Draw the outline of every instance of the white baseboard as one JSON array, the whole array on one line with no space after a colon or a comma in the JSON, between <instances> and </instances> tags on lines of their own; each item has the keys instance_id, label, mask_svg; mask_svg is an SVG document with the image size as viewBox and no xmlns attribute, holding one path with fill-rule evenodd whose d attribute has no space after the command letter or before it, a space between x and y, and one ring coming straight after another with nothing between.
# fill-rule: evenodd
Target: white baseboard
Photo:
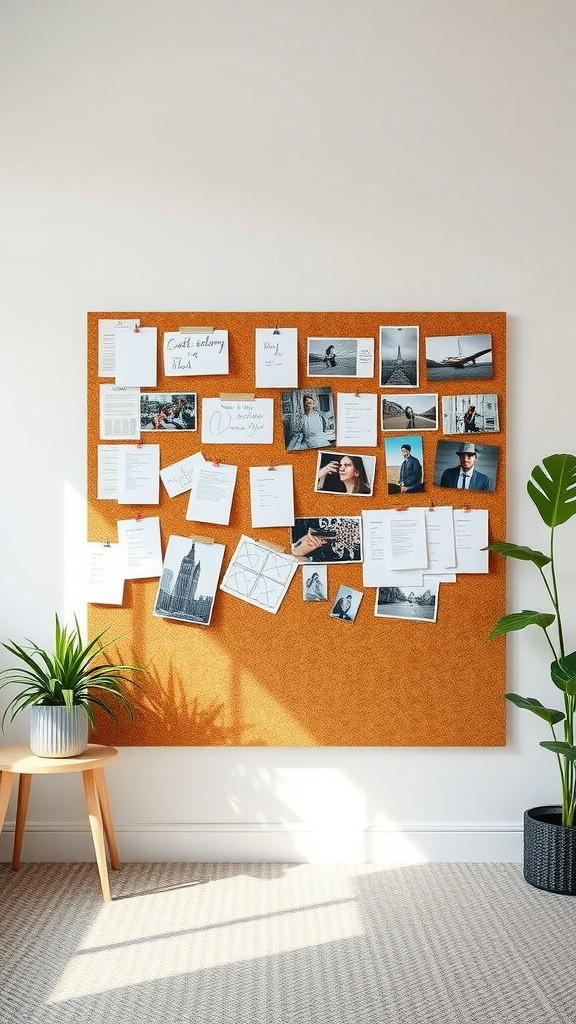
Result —
<instances>
[{"instance_id":1,"label":"white baseboard","mask_svg":"<svg viewBox=\"0 0 576 1024\"><path fill-rule=\"evenodd\" d=\"M214 823L126 824L116 823L115 828L120 857L125 862L256 862L405 864L433 862L520 862L522 858L522 826L520 822L476 823L407 823L394 829L368 828L315 828L312 824L300 822L290 824ZM26 826L22 856L22 862L68 862L93 860L94 852L88 823L46 823L29 821ZM0 842L0 861L11 861L14 823L6 823Z\"/></svg>"}]
</instances>

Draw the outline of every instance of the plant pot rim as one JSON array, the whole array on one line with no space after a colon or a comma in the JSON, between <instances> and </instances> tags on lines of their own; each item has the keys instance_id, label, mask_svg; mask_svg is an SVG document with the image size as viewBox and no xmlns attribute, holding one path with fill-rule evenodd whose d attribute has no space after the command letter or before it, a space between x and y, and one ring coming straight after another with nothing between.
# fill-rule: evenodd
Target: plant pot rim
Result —
<instances>
[{"instance_id":1,"label":"plant pot rim","mask_svg":"<svg viewBox=\"0 0 576 1024\"><path fill-rule=\"evenodd\" d=\"M569 828L576 828L576 825L569 826L563 825L561 820L562 812L562 807L559 803L554 805L541 805L532 807L525 810L524 814L533 820L538 822L542 822L551 827L564 829ZM559 821L550 820L551 817L559 817Z\"/></svg>"}]
</instances>

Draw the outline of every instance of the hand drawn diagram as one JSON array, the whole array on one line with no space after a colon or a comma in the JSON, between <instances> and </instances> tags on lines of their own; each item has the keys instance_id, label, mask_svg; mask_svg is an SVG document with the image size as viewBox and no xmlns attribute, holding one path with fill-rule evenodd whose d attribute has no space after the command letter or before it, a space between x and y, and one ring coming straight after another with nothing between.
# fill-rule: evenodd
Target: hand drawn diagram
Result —
<instances>
[{"instance_id":1,"label":"hand drawn diagram","mask_svg":"<svg viewBox=\"0 0 576 1024\"><path fill-rule=\"evenodd\" d=\"M240 540L225 573L221 586L222 590L262 609L276 613L287 591L298 565L294 558L271 550L264 545L243 535Z\"/></svg>"}]
</instances>

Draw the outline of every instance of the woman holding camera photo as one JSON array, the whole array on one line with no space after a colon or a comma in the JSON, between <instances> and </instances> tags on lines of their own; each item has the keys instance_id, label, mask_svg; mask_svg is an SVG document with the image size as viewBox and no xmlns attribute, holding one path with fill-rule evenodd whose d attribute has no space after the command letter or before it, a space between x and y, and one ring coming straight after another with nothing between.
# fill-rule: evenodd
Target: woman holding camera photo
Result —
<instances>
[{"instance_id":1,"label":"woman holding camera photo","mask_svg":"<svg viewBox=\"0 0 576 1024\"><path fill-rule=\"evenodd\" d=\"M321 467L318 473L316 486L318 490L323 490L335 493L358 494L370 494L371 490L363 459L358 456L343 455L336 458L332 458L327 464Z\"/></svg>"}]
</instances>

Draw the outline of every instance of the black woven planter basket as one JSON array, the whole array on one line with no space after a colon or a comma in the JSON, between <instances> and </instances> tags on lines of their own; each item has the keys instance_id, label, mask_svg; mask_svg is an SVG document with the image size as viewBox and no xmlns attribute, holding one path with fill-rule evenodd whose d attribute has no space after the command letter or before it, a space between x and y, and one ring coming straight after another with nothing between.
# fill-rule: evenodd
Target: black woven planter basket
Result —
<instances>
[{"instance_id":1,"label":"black woven planter basket","mask_svg":"<svg viewBox=\"0 0 576 1024\"><path fill-rule=\"evenodd\" d=\"M540 889L563 895L576 895L576 827L561 825L561 808L557 806L542 806L526 810L524 814L524 877L528 883Z\"/></svg>"}]
</instances>

